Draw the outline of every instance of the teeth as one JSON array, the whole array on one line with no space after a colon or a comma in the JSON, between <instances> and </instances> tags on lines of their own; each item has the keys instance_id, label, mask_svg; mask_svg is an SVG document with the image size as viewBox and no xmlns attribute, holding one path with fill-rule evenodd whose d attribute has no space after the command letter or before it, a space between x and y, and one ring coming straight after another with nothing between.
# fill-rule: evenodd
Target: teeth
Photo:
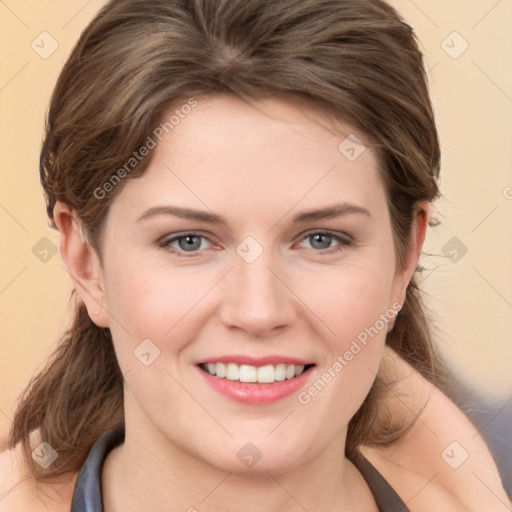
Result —
<instances>
[{"instance_id":1,"label":"teeth","mask_svg":"<svg viewBox=\"0 0 512 512\"><path fill-rule=\"evenodd\" d=\"M284 364L278 364L275 368L275 380L278 381L282 381L286 379L286 365Z\"/></svg>"},{"instance_id":2,"label":"teeth","mask_svg":"<svg viewBox=\"0 0 512 512\"><path fill-rule=\"evenodd\" d=\"M273 383L275 380L275 371L273 366L271 365L266 365L268 366L263 366L258 368L258 370L257 379L259 383Z\"/></svg>"},{"instance_id":3,"label":"teeth","mask_svg":"<svg viewBox=\"0 0 512 512\"><path fill-rule=\"evenodd\" d=\"M225 377L229 380L239 380L239 377L240 373L238 365L237 365L233 363L227 363L226 368Z\"/></svg>"},{"instance_id":4,"label":"teeth","mask_svg":"<svg viewBox=\"0 0 512 512\"><path fill-rule=\"evenodd\" d=\"M296 377L303 373L304 369L304 365L283 364L271 365L267 365L259 367L248 365L239 365L235 363L208 363L202 365L202 368L212 375L229 380L252 383L272 383L278 381L282 381Z\"/></svg>"},{"instance_id":5,"label":"teeth","mask_svg":"<svg viewBox=\"0 0 512 512\"><path fill-rule=\"evenodd\" d=\"M216 363L215 368L215 373L218 377L222 378L226 377L226 365L223 363Z\"/></svg>"},{"instance_id":6,"label":"teeth","mask_svg":"<svg viewBox=\"0 0 512 512\"><path fill-rule=\"evenodd\" d=\"M258 375L257 377L258 370L256 367L247 365L241 365L239 371L239 380L242 382L258 382ZM230 365L239 366L233 363L228 363ZM234 380L233 378L229 380Z\"/></svg>"}]
</instances>

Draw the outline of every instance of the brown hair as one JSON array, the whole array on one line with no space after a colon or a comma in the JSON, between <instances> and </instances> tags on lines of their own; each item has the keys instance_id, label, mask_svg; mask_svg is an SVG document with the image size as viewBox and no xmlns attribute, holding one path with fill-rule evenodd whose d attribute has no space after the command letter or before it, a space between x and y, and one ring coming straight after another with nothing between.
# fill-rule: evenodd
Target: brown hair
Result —
<instances>
[{"instance_id":1,"label":"brown hair","mask_svg":"<svg viewBox=\"0 0 512 512\"><path fill-rule=\"evenodd\" d=\"M402 265L416 203L422 200L432 201L440 195L437 184L440 165L440 150L421 52L414 33L393 8L381 0L152 0L110 0L83 32L60 75L52 95L39 169L52 225L55 200L63 201L76 211L92 247L101 254L101 229L110 204L123 185L105 188L104 184L145 144L171 103L223 93L234 94L248 101L275 94L293 96L356 127L377 152L390 213L398 265ZM20 399L9 436L9 448L22 441L28 465L40 481L80 469L93 443L109 428L124 422L122 378L108 329L95 326L77 294L74 321L44 369L32 379ZM405 302L385 342L429 380L439 385L442 366L431 339L429 324L417 284L410 282ZM360 444L386 445L400 437L408 426L383 424L378 418L378 399L390 384L383 365L366 400L348 425L347 452ZM60 454L57 460L44 471L31 460L30 434L35 430ZM151 153L123 175L125 180L140 176L151 162Z\"/></svg>"}]
</instances>

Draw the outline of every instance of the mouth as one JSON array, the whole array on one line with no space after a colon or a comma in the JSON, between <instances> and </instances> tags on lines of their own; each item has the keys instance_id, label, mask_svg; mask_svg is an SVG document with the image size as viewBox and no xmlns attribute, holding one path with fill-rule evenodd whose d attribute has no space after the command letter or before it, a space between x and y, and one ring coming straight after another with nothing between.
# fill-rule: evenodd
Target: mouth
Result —
<instances>
[{"instance_id":1,"label":"mouth","mask_svg":"<svg viewBox=\"0 0 512 512\"><path fill-rule=\"evenodd\" d=\"M253 405L271 404L295 393L303 386L313 373L316 365L305 361L287 358L267 358L255 359L237 356L202 361L196 365L202 377L213 390L235 401Z\"/></svg>"},{"instance_id":2,"label":"mouth","mask_svg":"<svg viewBox=\"0 0 512 512\"><path fill-rule=\"evenodd\" d=\"M275 365L269 364L262 366L255 366L247 364L239 364L232 362L225 363L221 362L213 362L209 363L203 363L198 366L210 375L218 378L236 382L249 383L270 384L293 379L298 377L314 365L310 364L303 365L287 364L282 363Z\"/></svg>"}]
</instances>

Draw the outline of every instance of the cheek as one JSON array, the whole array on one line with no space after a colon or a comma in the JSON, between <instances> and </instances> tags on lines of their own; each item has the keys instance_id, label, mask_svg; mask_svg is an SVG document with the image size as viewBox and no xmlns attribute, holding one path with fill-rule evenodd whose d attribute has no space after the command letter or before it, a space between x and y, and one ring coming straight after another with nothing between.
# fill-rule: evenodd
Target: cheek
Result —
<instances>
[{"instance_id":1,"label":"cheek","mask_svg":"<svg viewBox=\"0 0 512 512\"><path fill-rule=\"evenodd\" d=\"M182 348L193 335L193 330L200 327L198 316L201 311L201 302L219 279L215 270L201 271L182 268L160 268L133 257L132 261L118 261L117 265L105 266L107 306L111 317L111 329L116 345L122 345L121 359L128 357L143 340L149 339L162 351L162 355L175 354Z\"/></svg>"},{"instance_id":2,"label":"cheek","mask_svg":"<svg viewBox=\"0 0 512 512\"><path fill-rule=\"evenodd\" d=\"M136 415L143 409L146 416L160 419L165 426L176 424L176 417L182 416L191 422L204 423L204 411L192 402L179 383L184 381L184 372L187 368L187 348L191 340L197 338L205 320L199 315L204 315L204 297L219 279L200 273L193 274L182 269L156 270L141 262L130 272L128 265L116 267L109 275L109 309L117 321L112 322L112 337L119 365L124 376L126 411ZM139 416L136 421L143 421ZM134 408L133 401L138 404Z\"/></svg>"},{"instance_id":3,"label":"cheek","mask_svg":"<svg viewBox=\"0 0 512 512\"><path fill-rule=\"evenodd\" d=\"M348 263L335 269L331 269L327 272L319 272L315 275L310 277L295 289L318 319L325 327L326 339L332 352L338 353L348 349L351 340L359 339L363 344L370 331L375 338L375 329L385 335L387 331L387 324L394 316L390 303L393 281L392 267L387 265L384 261Z\"/></svg>"},{"instance_id":4,"label":"cheek","mask_svg":"<svg viewBox=\"0 0 512 512\"><path fill-rule=\"evenodd\" d=\"M327 278L315 281L314 293L310 293L308 303L325 326L322 342L323 348L327 348L324 358L319 365L315 381L298 396L299 403L325 410L333 420L333 425L346 424L359 408L367 395L378 371L383 352L389 323L394 317L394 310L389 303L392 288L393 274L383 261L370 265L367 260L364 266L347 266Z\"/></svg>"}]
</instances>

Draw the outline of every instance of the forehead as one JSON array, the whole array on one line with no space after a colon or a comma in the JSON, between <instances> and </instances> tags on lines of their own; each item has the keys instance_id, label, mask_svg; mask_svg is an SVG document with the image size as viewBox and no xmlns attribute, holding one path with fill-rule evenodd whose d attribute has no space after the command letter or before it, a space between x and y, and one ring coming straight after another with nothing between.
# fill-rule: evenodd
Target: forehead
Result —
<instances>
[{"instance_id":1,"label":"forehead","mask_svg":"<svg viewBox=\"0 0 512 512\"><path fill-rule=\"evenodd\" d=\"M168 129L154 150L153 159L147 170L141 178L130 180L114 203L128 201L138 210L169 202L179 206L190 206L218 211L228 206L239 215L252 208L261 216L267 211L272 216L297 207L317 206L321 203L347 201L364 204L368 208L379 209L385 199L374 150L361 144L363 135L346 123L338 122L334 127L319 109L308 107L292 98L284 97L260 100L252 105L232 95L220 95L214 97L198 98L195 107L178 112L181 104L175 103L162 117L162 125Z\"/></svg>"}]
</instances>

